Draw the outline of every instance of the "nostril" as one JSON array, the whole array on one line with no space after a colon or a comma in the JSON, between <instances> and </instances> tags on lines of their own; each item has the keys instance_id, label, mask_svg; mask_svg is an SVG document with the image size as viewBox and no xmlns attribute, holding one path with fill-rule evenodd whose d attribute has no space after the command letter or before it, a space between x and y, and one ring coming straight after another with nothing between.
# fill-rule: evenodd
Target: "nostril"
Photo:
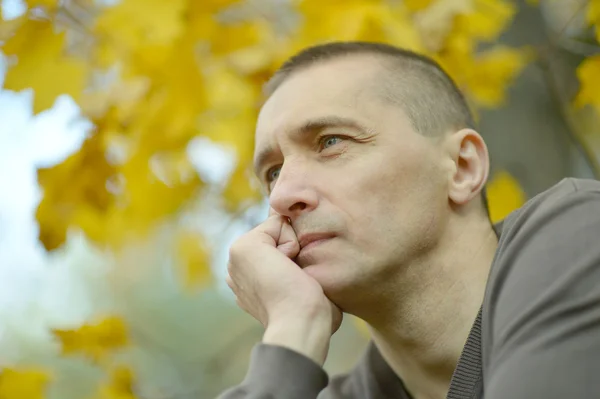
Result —
<instances>
[{"instance_id":1,"label":"nostril","mask_svg":"<svg viewBox=\"0 0 600 399\"><path fill-rule=\"evenodd\" d=\"M298 202L294 204L288 209L292 212L297 211L302 211L306 209L307 208L307 204L303 202Z\"/></svg>"}]
</instances>

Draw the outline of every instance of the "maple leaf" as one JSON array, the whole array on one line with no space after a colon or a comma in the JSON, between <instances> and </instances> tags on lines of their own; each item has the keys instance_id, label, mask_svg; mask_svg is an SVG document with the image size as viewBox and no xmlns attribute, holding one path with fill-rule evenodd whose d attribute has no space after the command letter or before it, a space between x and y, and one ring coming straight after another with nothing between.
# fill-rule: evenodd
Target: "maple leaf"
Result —
<instances>
[{"instance_id":1,"label":"maple leaf","mask_svg":"<svg viewBox=\"0 0 600 399\"><path fill-rule=\"evenodd\" d=\"M324 3L316 0L305 0L297 3L298 10L302 15L304 19L302 26L294 35L287 49L287 53L283 54L285 58L305 47L334 40L339 41L354 40L389 43L398 46L417 51L421 49L421 44L419 34L409 22L408 10L401 3L393 6L384 2L364 0L354 0L338 3L337 1Z\"/></svg>"},{"instance_id":2,"label":"maple leaf","mask_svg":"<svg viewBox=\"0 0 600 399\"><path fill-rule=\"evenodd\" d=\"M370 18L374 8L381 7L381 4L371 1L350 0L342 7L336 2L331 2L325 3L314 0L305 0L298 3L298 10L304 18L304 22L300 30L297 34L296 47L300 48L326 41L337 40L351 40L358 39L366 24Z\"/></svg>"},{"instance_id":3,"label":"maple leaf","mask_svg":"<svg viewBox=\"0 0 600 399\"><path fill-rule=\"evenodd\" d=\"M527 200L526 196L517 180L506 171L500 171L493 175L487 185L487 194L491 223L496 223L502 220L512 212L523 205Z\"/></svg>"},{"instance_id":4,"label":"maple leaf","mask_svg":"<svg viewBox=\"0 0 600 399\"><path fill-rule=\"evenodd\" d=\"M215 63L206 74L206 81L204 86L206 106L211 112L216 111L220 111L229 112L229 114L242 112L253 108L257 110L258 98L260 92L260 88L249 80L229 69L223 64Z\"/></svg>"},{"instance_id":5,"label":"maple leaf","mask_svg":"<svg viewBox=\"0 0 600 399\"><path fill-rule=\"evenodd\" d=\"M263 197L258 183L254 178L250 162L240 162L234 171L223 193L223 198L225 201L225 205L228 210L235 212L239 211L241 207L247 206L257 202Z\"/></svg>"},{"instance_id":6,"label":"maple leaf","mask_svg":"<svg viewBox=\"0 0 600 399\"><path fill-rule=\"evenodd\" d=\"M58 8L59 2L59 0L25 0L25 2L30 9L36 7L43 7L48 9L51 10Z\"/></svg>"},{"instance_id":7,"label":"maple leaf","mask_svg":"<svg viewBox=\"0 0 600 399\"><path fill-rule=\"evenodd\" d=\"M575 98L574 103L575 107L582 107L588 104L592 105L594 108L600 112L600 96L597 94L600 93L600 55L599 55L586 58L577 68L576 73L580 83L580 88Z\"/></svg>"},{"instance_id":8,"label":"maple leaf","mask_svg":"<svg viewBox=\"0 0 600 399\"><path fill-rule=\"evenodd\" d=\"M79 225L85 231L89 233L88 227L93 230L101 226L98 222L102 217L109 210L114 199L114 195L107 189L107 183L116 173L116 168L109 164L105 156L104 137L100 134L94 134L84 142L80 150L61 163L49 168L38 168L38 182L44 191L44 196L37 209L36 216L39 223L39 239L48 251L57 248L65 241L67 228L71 225ZM89 222L89 226L80 222L84 219Z\"/></svg>"},{"instance_id":9,"label":"maple leaf","mask_svg":"<svg viewBox=\"0 0 600 399\"><path fill-rule=\"evenodd\" d=\"M502 0L471 0L472 4L469 11L460 14L456 16L455 21L454 34L463 34L473 39L488 41L496 39L502 33L514 16L516 12L516 7L513 3Z\"/></svg>"},{"instance_id":10,"label":"maple leaf","mask_svg":"<svg viewBox=\"0 0 600 399\"><path fill-rule=\"evenodd\" d=\"M94 399L136 399L133 390L133 382L134 380L132 371L129 367L122 365L118 365L111 370L109 383L100 387L97 393L94 397Z\"/></svg>"},{"instance_id":11,"label":"maple leaf","mask_svg":"<svg viewBox=\"0 0 600 399\"><path fill-rule=\"evenodd\" d=\"M218 56L223 56L241 49L260 45L266 40L273 35L273 31L267 21L260 20L247 20L223 23L217 19L214 13L206 12L205 5L201 2L194 2L186 17L189 20L188 25L188 33L201 43L208 44L211 54Z\"/></svg>"},{"instance_id":12,"label":"maple leaf","mask_svg":"<svg viewBox=\"0 0 600 399\"><path fill-rule=\"evenodd\" d=\"M182 270L183 280L185 288L189 290L205 286L210 280L212 275L210 265L209 250L202 235L191 231L183 231L178 233L175 241L176 247L176 257L182 265Z\"/></svg>"},{"instance_id":13,"label":"maple leaf","mask_svg":"<svg viewBox=\"0 0 600 399\"><path fill-rule=\"evenodd\" d=\"M205 0L203 1L192 1L190 5L190 12L193 14L205 14L210 15L226 9L233 5L239 4L243 0Z\"/></svg>"},{"instance_id":14,"label":"maple leaf","mask_svg":"<svg viewBox=\"0 0 600 399\"><path fill-rule=\"evenodd\" d=\"M214 32L210 39L211 50L213 54L220 55L228 54L248 47L259 45L271 32L268 26L264 21L248 21L243 23L220 25Z\"/></svg>"},{"instance_id":15,"label":"maple leaf","mask_svg":"<svg viewBox=\"0 0 600 399\"><path fill-rule=\"evenodd\" d=\"M26 20L26 16L22 16L20 17L8 20L0 19L0 40L2 43L14 35L16 31L22 23Z\"/></svg>"},{"instance_id":16,"label":"maple leaf","mask_svg":"<svg viewBox=\"0 0 600 399\"><path fill-rule=\"evenodd\" d=\"M165 141L176 141L181 145L197 133L197 117L206 107L204 98L205 88L205 77L203 76L195 39L191 32L187 32L170 47L159 48L158 52L154 51L136 55L135 61L129 65L129 70L125 74L126 78L133 76L146 76L150 78L152 83L145 98L138 103L138 111L134 128L141 132L146 132L152 139L145 142L162 147L168 145Z\"/></svg>"},{"instance_id":17,"label":"maple leaf","mask_svg":"<svg viewBox=\"0 0 600 399\"><path fill-rule=\"evenodd\" d=\"M590 0L586 12L586 20L590 25L594 25L596 36L596 40L600 43L600 0Z\"/></svg>"},{"instance_id":18,"label":"maple leaf","mask_svg":"<svg viewBox=\"0 0 600 399\"><path fill-rule=\"evenodd\" d=\"M590 25L599 24L600 24L600 1L598 0L590 0L586 11L586 20Z\"/></svg>"},{"instance_id":19,"label":"maple leaf","mask_svg":"<svg viewBox=\"0 0 600 399\"><path fill-rule=\"evenodd\" d=\"M506 88L510 85L532 58L532 53L527 49L516 49L499 45L477 55L472 66L465 73L465 83L471 96L482 106L491 107L502 105L505 100L505 96Z\"/></svg>"},{"instance_id":20,"label":"maple leaf","mask_svg":"<svg viewBox=\"0 0 600 399\"><path fill-rule=\"evenodd\" d=\"M85 115L96 120L113 118L112 112L117 114L117 118L121 120L126 120L130 118L140 102L143 101L143 97L147 94L150 86L149 78L139 77L138 78L122 79L108 83L104 82L91 90L83 93L79 105Z\"/></svg>"},{"instance_id":21,"label":"maple leaf","mask_svg":"<svg viewBox=\"0 0 600 399\"><path fill-rule=\"evenodd\" d=\"M105 318L98 322L93 324L85 324L77 329L73 330L53 330L53 334L59 339L62 344L62 353L66 355L73 354L82 354L90 358L95 361L100 361L107 357L113 351L122 348L128 343L127 330L124 322L121 318L113 316Z\"/></svg>"},{"instance_id":22,"label":"maple leaf","mask_svg":"<svg viewBox=\"0 0 600 399\"><path fill-rule=\"evenodd\" d=\"M108 40L129 48L135 48L144 44L167 45L172 43L184 32L184 22L183 18L188 4L188 0L172 0L167 2L160 0L123 0L102 12L95 22L94 32Z\"/></svg>"},{"instance_id":23,"label":"maple leaf","mask_svg":"<svg viewBox=\"0 0 600 399\"><path fill-rule=\"evenodd\" d=\"M118 168L123 182L123 193L120 202L120 206L114 206L110 211L103 222L106 234L101 241L113 246L117 246L122 243L124 238L144 235L151 232L151 228L159 222L181 210L183 205L192 198L202 186L201 182L192 165L187 158L184 147L178 151L158 153L147 153L143 147L134 151L130 159Z\"/></svg>"},{"instance_id":24,"label":"maple leaf","mask_svg":"<svg viewBox=\"0 0 600 399\"><path fill-rule=\"evenodd\" d=\"M52 106L57 96L68 93L75 101L79 101L88 73L88 68L85 62L64 54L65 36L64 32L58 33L53 32L52 23L47 21L25 20L17 29L14 35L6 41L2 48L6 55L17 57L17 64L8 68L4 85L6 89L18 91L29 88L34 90L33 110L35 114Z\"/></svg>"},{"instance_id":25,"label":"maple leaf","mask_svg":"<svg viewBox=\"0 0 600 399\"><path fill-rule=\"evenodd\" d=\"M0 399L43 399L45 396L45 390L47 385L50 380L50 376L46 371L38 369L19 369L5 368L0 371Z\"/></svg>"},{"instance_id":26,"label":"maple leaf","mask_svg":"<svg viewBox=\"0 0 600 399\"><path fill-rule=\"evenodd\" d=\"M403 2L407 8L410 12L415 12L420 11L429 7L434 0L404 0Z\"/></svg>"},{"instance_id":27,"label":"maple leaf","mask_svg":"<svg viewBox=\"0 0 600 399\"><path fill-rule=\"evenodd\" d=\"M472 0L439 0L430 6L416 13L413 17L414 24L417 28L427 47L430 51L439 51L442 47L448 35L452 30L454 26L454 22L457 15L468 13L472 7Z\"/></svg>"}]
</instances>

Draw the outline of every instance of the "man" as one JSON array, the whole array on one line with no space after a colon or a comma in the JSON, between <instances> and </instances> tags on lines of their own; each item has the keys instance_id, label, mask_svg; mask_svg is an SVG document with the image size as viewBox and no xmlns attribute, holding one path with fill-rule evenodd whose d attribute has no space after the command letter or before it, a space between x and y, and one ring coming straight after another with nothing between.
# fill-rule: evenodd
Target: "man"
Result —
<instances>
[{"instance_id":1,"label":"man","mask_svg":"<svg viewBox=\"0 0 600 399\"><path fill-rule=\"evenodd\" d=\"M239 239L231 248L228 282L241 307L265 326L264 338L253 351L250 369L242 384L225 392L220 398L447 398L600 398L600 183L567 178L510 215L496 233L489 220L483 191L489 171L488 152L462 96L449 77L430 59L383 44L353 42L329 44L308 48L288 61L267 85L268 97L261 110L256 127L256 171L268 193L272 211L269 219ZM331 338L341 323L343 313L353 314L368 323L373 341L364 357L350 374L329 380L322 368Z\"/></svg>"}]
</instances>

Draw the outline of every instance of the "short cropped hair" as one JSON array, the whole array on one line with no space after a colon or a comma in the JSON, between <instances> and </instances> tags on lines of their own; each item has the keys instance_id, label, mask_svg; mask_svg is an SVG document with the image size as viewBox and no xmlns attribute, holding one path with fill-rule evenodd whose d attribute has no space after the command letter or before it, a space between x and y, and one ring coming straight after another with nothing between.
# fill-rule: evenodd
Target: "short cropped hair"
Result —
<instances>
[{"instance_id":1,"label":"short cropped hair","mask_svg":"<svg viewBox=\"0 0 600 399\"><path fill-rule=\"evenodd\" d=\"M476 128L473 116L464 96L453 80L436 61L418 53L381 43L357 41L325 43L306 48L288 59L275 73L264 87L264 96L269 97L294 73L319 63L339 58L357 55L372 56L379 61L383 71L373 83L376 91L383 99L401 107L418 133L433 137L464 128ZM481 192L482 205L489 219L489 207L485 187Z\"/></svg>"},{"instance_id":2,"label":"short cropped hair","mask_svg":"<svg viewBox=\"0 0 600 399\"><path fill-rule=\"evenodd\" d=\"M373 83L377 93L386 100L401 107L417 132L429 136L439 135L448 131L475 127L472 114L463 95L449 75L434 60L415 52L380 43L352 41L350 42L332 42L306 48L289 59L281 66L265 86L265 96L269 96L286 80L294 73L315 64L338 58L356 55L372 55L380 62L383 72L381 79L376 79Z\"/></svg>"}]
</instances>

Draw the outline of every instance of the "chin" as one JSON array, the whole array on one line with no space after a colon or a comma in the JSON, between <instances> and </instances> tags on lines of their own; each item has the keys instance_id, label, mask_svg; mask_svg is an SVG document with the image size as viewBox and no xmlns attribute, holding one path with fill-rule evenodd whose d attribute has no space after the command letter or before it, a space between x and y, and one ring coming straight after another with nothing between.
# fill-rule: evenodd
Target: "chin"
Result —
<instances>
[{"instance_id":1,"label":"chin","mask_svg":"<svg viewBox=\"0 0 600 399\"><path fill-rule=\"evenodd\" d=\"M334 298L338 298L352 286L351 281L352 280L349 265L345 264L343 265L337 262L326 261L322 262L316 262L303 267L304 272L316 280L321 286L324 292L329 298L335 302Z\"/></svg>"}]
</instances>

